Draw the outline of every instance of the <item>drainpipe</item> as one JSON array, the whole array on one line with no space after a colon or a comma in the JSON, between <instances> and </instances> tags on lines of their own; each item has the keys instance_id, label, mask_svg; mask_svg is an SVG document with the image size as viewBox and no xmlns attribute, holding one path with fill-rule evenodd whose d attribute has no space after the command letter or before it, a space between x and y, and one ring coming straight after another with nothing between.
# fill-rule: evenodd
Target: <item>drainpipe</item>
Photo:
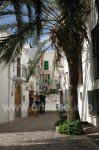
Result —
<instances>
[{"instance_id":1,"label":"drainpipe","mask_svg":"<svg viewBox=\"0 0 99 150\"><path fill-rule=\"evenodd\" d=\"M9 117L10 113L9 107L10 105L10 67L11 63L9 63L8 66L8 121L10 121L10 115Z\"/></svg>"}]
</instances>

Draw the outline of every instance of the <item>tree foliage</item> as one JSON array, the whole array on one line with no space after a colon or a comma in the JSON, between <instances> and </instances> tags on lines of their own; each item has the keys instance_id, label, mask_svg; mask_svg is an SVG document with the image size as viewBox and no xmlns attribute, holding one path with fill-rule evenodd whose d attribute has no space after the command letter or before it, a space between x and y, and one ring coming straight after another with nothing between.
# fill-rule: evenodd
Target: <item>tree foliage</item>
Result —
<instances>
[{"instance_id":1,"label":"tree foliage","mask_svg":"<svg viewBox=\"0 0 99 150\"><path fill-rule=\"evenodd\" d=\"M2 29L0 28L1 31L7 29L7 25L9 31L13 31L8 37L2 38L1 37L0 48L0 56L1 62L3 62L8 63L12 56L14 50L16 53L14 54L17 54L27 40L30 40L31 44L33 44L35 40L35 37L38 37L36 41L36 45L38 40L42 39L48 39L48 45L52 44L57 51L58 53L56 54L60 55L60 49L64 51L65 55L67 58L69 69L69 80L70 84L69 89L70 94L69 97L70 112L69 119L78 119L74 109L75 108L73 107L78 105L77 94L77 89L79 74L78 75L79 60L81 57L81 53L83 45L84 39L88 39L87 32L86 24L87 18L90 12L90 7L91 1L89 0L52 0L54 1L48 0L30 0L26 1L22 0L10 0L5 2L2 6L0 10L0 16L10 16L15 15L16 19L15 23L10 24L4 24L4 26L1 25ZM13 9L8 9L11 4L12 8Z\"/></svg>"}]
</instances>

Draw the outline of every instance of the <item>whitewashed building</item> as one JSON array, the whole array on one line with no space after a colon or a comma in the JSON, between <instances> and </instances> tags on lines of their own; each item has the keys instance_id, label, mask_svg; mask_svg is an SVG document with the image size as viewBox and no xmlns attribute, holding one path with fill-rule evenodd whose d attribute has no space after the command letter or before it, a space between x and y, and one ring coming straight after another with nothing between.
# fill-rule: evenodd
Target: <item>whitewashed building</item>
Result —
<instances>
[{"instance_id":1,"label":"whitewashed building","mask_svg":"<svg viewBox=\"0 0 99 150\"><path fill-rule=\"evenodd\" d=\"M19 54L15 60L13 58L11 61L3 70L2 65L1 63L0 66L0 123L5 122L12 121L18 117L19 118L23 118L28 116L29 98L29 90L30 90L35 87L33 86L36 84L34 79L32 76L29 81L30 82L26 82L26 81L28 74L29 70L28 67L28 63L31 58L34 54L33 52L32 56L29 52L29 47L25 48L23 48L22 52L20 55ZM34 49L31 49L31 53L33 50Z\"/></svg>"},{"instance_id":2,"label":"whitewashed building","mask_svg":"<svg viewBox=\"0 0 99 150\"><path fill-rule=\"evenodd\" d=\"M39 92L37 93L41 94L45 94L46 96L46 103L45 107L46 111L54 111L59 108L56 107L59 106L60 106L60 93L56 90L58 89L60 85L59 86L60 80L59 74L57 70L57 69L54 68L54 67L55 51L53 50L49 50L48 52L47 50L41 58L39 62L39 67L40 71L39 82L38 81L39 85Z\"/></svg>"},{"instance_id":3,"label":"whitewashed building","mask_svg":"<svg viewBox=\"0 0 99 150\"><path fill-rule=\"evenodd\" d=\"M92 0L91 2L92 8L91 15L90 13L88 24L88 32L90 41L91 41L90 43L86 42L85 40L84 45L84 46L82 54L82 61L83 79L83 84L81 85L79 85L78 90L79 110L81 119L85 121L88 121L92 123L98 127L99 127L99 46L98 48L99 40L99 34L98 16L95 5L95 0ZM92 37L92 41L91 40L91 36Z\"/></svg>"},{"instance_id":4,"label":"whitewashed building","mask_svg":"<svg viewBox=\"0 0 99 150\"><path fill-rule=\"evenodd\" d=\"M95 0L92 0L91 2L92 10L89 17L87 24L89 38L90 42L86 41L84 43L82 53L82 73L80 72L79 76L80 78L78 86L78 104L80 116L81 120L90 122L91 123L98 127L99 127L99 31L98 18L98 14L96 10L95 4ZM69 77L68 65L65 58L64 58L65 60L63 64L64 64L64 71L66 75L66 79L65 86L67 90L67 97L68 95L68 75ZM62 88L64 89L63 85Z\"/></svg>"},{"instance_id":5,"label":"whitewashed building","mask_svg":"<svg viewBox=\"0 0 99 150\"><path fill-rule=\"evenodd\" d=\"M49 50L51 51L46 51L42 57L41 58L39 62L40 70L41 78L40 76L39 83L39 91L43 92L41 91L45 92L45 91L51 94L53 94L57 93L56 88L57 90L56 82L55 82L56 80L58 84L59 82L59 75L57 71L54 67L55 51L51 50L53 51Z\"/></svg>"}]
</instances>

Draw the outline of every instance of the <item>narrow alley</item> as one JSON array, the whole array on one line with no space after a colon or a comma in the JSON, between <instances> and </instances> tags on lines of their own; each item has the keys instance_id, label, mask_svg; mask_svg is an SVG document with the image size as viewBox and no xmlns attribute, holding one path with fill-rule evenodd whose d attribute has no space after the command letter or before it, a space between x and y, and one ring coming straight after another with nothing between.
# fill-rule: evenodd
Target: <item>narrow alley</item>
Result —
<instances>
[{"instance_id":1,"label":"narrow alley","mask_svg":"<svg viewBox=\"0 0 99 150\"><path fill-rule=\"evenodd\" d=\"M58 115L57 112L47 112L44 114L40 115L37 117L30 117L23 119L18 119L15 121L7 123L4 123L0 124L0 150L46 150L44 149L49 150L98 150L98 148L96 146L88 137L84 136L68 136L62 135L56 132L55 129L54 125L56 120L58 119Z\"/></svg>"}]
</instances>

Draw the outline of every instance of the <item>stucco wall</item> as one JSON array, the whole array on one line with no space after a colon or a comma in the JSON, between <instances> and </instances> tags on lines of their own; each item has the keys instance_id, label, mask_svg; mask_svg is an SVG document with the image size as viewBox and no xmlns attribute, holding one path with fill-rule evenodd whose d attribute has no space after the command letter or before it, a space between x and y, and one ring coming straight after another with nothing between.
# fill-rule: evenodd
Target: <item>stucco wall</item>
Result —
<instances>
[{"instance_id":1,"label":"stucco wall","mask_svg":"<svg viewBox=\"0 0 99 150\"><path fill-rule=\"evenodd\" d=\"M5 109L7 108L5 108L8 103L8 68L7 68L4 70L3 71L0 65L0 123L3 122L9 121L8 120L8 110Z\"/></svg>"},{"instance_id":2,"label":"stucco wall","mask_svg":"<svg viewBox=\"0 0 99 150\"><path fill-rule=\"evenodd\" d=\"M0 65L0 123L4 122L13 121L15 118L15 83L16 83L13 77L18 75L17 74L16 70L17 69L16 67L16 63L14 62L15 63L11 63L10 68L9 65L4 69L2 71L2 65ZM25 87L27 86L26 84L22 84L21 87L22 95L21 99L22 109L22 116L20 117L27 117L28 113L29 97L29 91L26 91ZM27 68L27 63L29 59L29 57L25 51L23 51L22 57L21 64L24 64ZM25 80L24 78L21 79ZM26 98L23 98L24 97Z\"/></svg>"},{"instance_id":3,"label":"stucco wall","mask_svg":"<svg viewBox=\"0 0 99 150\"><path fill-rule=\"evenodd\" d=\"M89 114L88 101L88 91L91 90L95 89L99 89L99 80L96 80L95 82L93 72L94 72L93 67L94 69L93 65L92 48L92 42L89 42L89 44L86 40L84 43L84 46L82 54L82 59L83 75L83 85L78 87L78 100L80 116L82 120L91 122L92 123L98 127L99 127L99 117L94 116L90 116ZM97 14L95 9L92 9L91 15L90 15L88 24L89 32L88 30L89 36L89 40L91 36L90 34L92 30L95 26L97 22Z\"/></svg>"},{"instance_id":4,"label":"stucco wall","mask_svg":"<svg viewBox=\"0 0 99 150\"><path fill-rule=\"evenodd\" d=\"M22 92L21 105L21 112L22 116L21 117L23 118L28 116L28 112L29 102L29 92L30 91L26 90L26 86L29 86L25 84L23 84L22 87Z\"/></svg>"}]
</instances>

